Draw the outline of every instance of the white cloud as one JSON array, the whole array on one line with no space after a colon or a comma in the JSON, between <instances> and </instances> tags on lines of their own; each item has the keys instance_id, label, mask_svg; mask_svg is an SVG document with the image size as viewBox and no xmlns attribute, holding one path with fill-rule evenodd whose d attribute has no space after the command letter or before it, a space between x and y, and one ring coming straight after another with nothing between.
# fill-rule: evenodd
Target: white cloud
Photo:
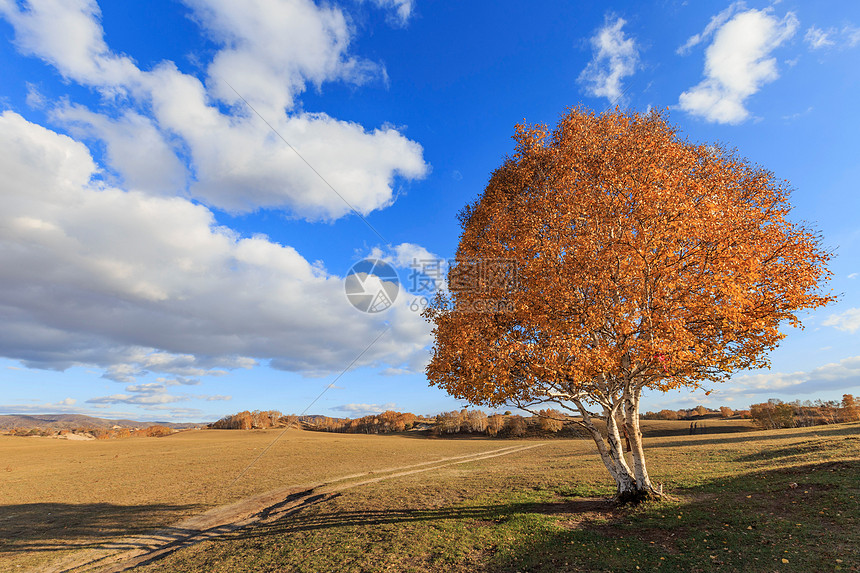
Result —
<instances>
[{"instance_id":1,"label":"white cloud","mask_svg":"<svg viewBox=\"0 0 860 573\"><path fill-rule=\"evenodd\" d=\"M189 394L177 395L168 394L164 389L149 389L145 388L138 390L131 387L126 389L135 394L115 394L107 396L91 398L85 401L89 404L100 405L107 405L126 404L140 406L150 410L152 406L170 404L197 399L208 401L228 401L232 399L232 396L215 395L211 396L203 395L193 395Z\"/></svg>"},{"instance_id":2,"label":"white cloud","mask_svg":"<svg viewBox=\"0 0 860 573\"><path fill-rule=\"evenodd\" d=\"M191 188L192 195L211 205L232 211L247 212L263 207L284 209L309 219L335 219L351 213L350 205L362 214L389 206L394 200L394 185L396 177L415 179L423 177L427 170L421 146L388 127L367 131L359 124L337 120L325 114L300 113L266 118L272 126L289 144L284 143L266 124L254 115L231 117L206 104L206 90L197 79L180 73L173 66L163 66L147 77L147 93L151 95L153 109L161 125L180 136L188 144L198 180Z\"/></svg>"},{"instance_id":3,"label":"white cloud","mask_svg":"<svg viewBox=\"0 0 860 573\"><path fill-rule=\"evenodd\" d=\"M136 395L126 394L115 394L107 396L88 399L86 402L92 404L102 404L106 405L121 404L143 405L164 404L168 404L188 400L189 398L182 396L171 395L164 393L154 393L150 394L140 394Z\"/></svg>"},{"instance_id":4,"label":"white cloud","mask_svg":"<svg viewBox=\"0 0 860 573\"><path fill-rule=\"evenodd\" d=\"M715 31L722 27L731 17L739 11L745 8L745 2L735 2L723 11L712 17L708 24L701 33L691 36L684 45L680 46L676 51L679 55L684 55L690 52L692 48L711 37Z\"/></svg>"},{"instance_id":5,"label":"white cloud","mask_svg":"<svg viewBox=\"0 0 860 573\"><path fill-rule=\"evenodd\" d=\"M155 379L157 383L164 384L165 386L188 385L199 385L201 380L181 377L171 378L159 377Z\"/></svg>"},{"instance_id":6,"label":"white cloud","mask_svg":"<svg viewBox=\"0 0 860 573\"><path fill-rule=\"evenodd\" d=\"M136 393L145 393L149 394L154 393L162 393L167 391L166 387L164 385L156 383L148 383L142 384L130 385L126 387L126 391Z\"/></svg>"},{"instance_id":7,"label":"white cloud","mask_svg":"<svg viewBox=\"0 0 860 573\"><path fill-rule=\"evenodd\" d=\"M371 2L380 8L392 10L393 16L389 19L400 26L405 26L410 18L414 8L414 2L411 0L371 0Z\"/></svg>"},{"instance_id":8,"label":"white cloud","mask_svg":"<svg viewBox=\"0 0 860 573\"><path fill-rule=\"evenodd\" d=\"M852 273L847 276L848 279L854 279L860 276L860 273Z\"/></svg>"},{"instance_id":9,"label":"white cloud","mask_svg":"<svg viewBox=\"0 0 860 573\"><path fill-rule=\"evenodd\" d=\"M852 25L847 25L842 29L842 33L846 40L846 45L849 47L855 47L860 44L860 28Z\"/></svg>"},{"instance_id":10,"label":"white cloud","mask_svg":"<svg viewBox=\"0 0 860 573\"><path fill-rule=\"evenodd\" d=\"M837 314L832 314L825 319L821 324L824 326L832 326L839 330L848 332L852 334L860 330L860 308L852 308Z\"/></svg>"},{"instance_id":11,"label":"white cloud","mask_svg":"<svg viewBox=\"0 0 860 573\"><path fill-rule=\"evenodd\" d=\"M412 243L402 243L393 247L394 263L401 268L420 268L421 263L433 264L439 262L444 271L445 260L432 253L422 246Z\"/></svg>"},{"instance_id":12,"label":"white cloud","mask_svg":"<svg viewBox=\"0 0 860 573\"><path fill-rule=\"evenodd\" d=\"M860 386L860 355L843 359L837 363L830 363L806 372L782 373L767 373L751 375L745 375L733 377L730 382L715 389L714 395L723 396L729 394L764 394L769 393L792 394L811 394L829 391L840 390Z\"/></svg>"},{"instance_id":13,"label":"white cloud","mask_svg":"<svg viewBox=\"0 0 860 573\"><path fill-rule=\"evenodd\" d=\"M27 415L53 413L74 414L92 414L91 410L75 406L78 401L70 397L56 402L44 402L37 400L33 400L34 404L0 404L0 414L14 414Z\"/></svg>"},{"instance_id":14,"label":"white cloud","mask_svg":"<svg viewBox=\"0 0 860 573\"><path fill-rule=\"evenodd\" d=\"M382 412L395 409L396 404L392 402L380 405L378 404L353 403L339 406L332 408L332 410L348 413L359 417L369 415L382 413Z\"/></svg>"},{"instance_id":15,"label":"white cloud","mask_svg":"<svg viewBox=\"0 0 860 573\"><path fill-rule=\"evenodd\" d=\"M124 187L158 195L169 195L182 194L186 186L186 169L165 136L149 118L130 110L125 111L118 119L112 119L102 114L94 113L81 106L67 106L53 109L52 118L73 128L73 133L87 137L97 137L105 141L108 161L122 176ZM146 149L146 153L141 153L141 149Z\"/></svg>"},{"instance_id":16,"label":"white cloud","mask_svg":"<svg viewBox=\"0 0 860 573\"><path fill-rule=\"evenodd\" d=\"M804 37L804 39L810 47L810 49L815 50L835 45L832 36L836 29L823 30L812 26L807 31Z\"/></svg>"},{"instance_id":17,"label":"white cloud","mask_svg":"<svg viewBox=\"0 0 860 573\"><path fill-rule=\"evenodd\" d=\"M811 50L819 50L825 48L835 47L839 49L852 48L860 44L860 28L850 24L845 26L840 30L832 26L825 30L812 26L807 30L804 39Z\"/></svg>"},{"instance_id":18,"label":"white cloud","mask_svg":"<svg viewBox=\"0 0 860 573\"><path fill-rule=\"evenodd\" d=\"M780 20L768 10L750 10L736 14L714 31L714 41L707 47L705 59L705 80L680 95L679 102L681 109L712 122L734 124L746 120L750 115L745 106L745 101L760 90L762 86L779 78L775 58L769 54L794 35L800 23L791 11Z\"/></svg>"},{"instance_id":19,"label":"white cloud","mask_svg":"<svg viewBox=\"0 0 860 573\"><path fill-rule=\"evenodd\" d=\"M12 0L1 0L0 13L15 27L15 43L23 53L37 55L53 65L66 77L102 88L108 93L116 93L114 87L125 83L140 73L131 58L112 53L105 42L100 22L101 13L96 0L30 0L22 7Z\"/></svg>"},{"instance_id":20,"label":"white cloud","mask_svg":"<svg viewBox=\"0 0 860 573\"><path fill-rule=\"evenodd\" d=\"M325 81L343 79L360 83L383 72L378 65L349 55L348 50L352 35L345 16L337 7L318 7L312 0L246 0L240 3L232 0L184 0L194 11L195 18L216 42L222 46L215 56L208 69L211 92L214 96L230 104L241 104L239 96L219 79L225 79L248 101L266 115L273 115L295 105L295 96L305 90L307 81L319 87Z\"/></svg>"},{"instance_id":21,"label":"white cloud","mask_svg":"<svg viewBox=\"0 0 860 573\"><path fill-rule=\"evenodd\" d=\"M375 246L365 258L379 259L405 271L405 279L401 284L402 295L408 302L412 308L419 307L423 309L436 293L447 291L448 260L441 257L431 252L422 246L412 243L403 243L393 246L389 245L384 249ZM406 368L391 368L384 371L386 375L423 371L427 361L422 358Z\"/></svg>"},{"instance_id":22,"label":"white cloud","mask_svg":"<svg viewBox=\"0 0 860 573\"><path fill-rule=\"evenodd\" d=\"M12 23L18 48L51 63L67 78L98 89L105 95L104 104L113 107L111 118L72 106L61 107L52 114L56 120L87 129L87 134L106 141L108 161L132 189L159 194L186 195L185 179L195 181L186 192L208 205L234 212L249 212L261 208L282 209L312 220L332 220L351 213L350 205L363 214L391 205L397 179L418 180L428 173L421 146L389 126L369 130L356 123L341 121L322 113L296 112L296 98L310 84L318 86L327 81L365 82L374 78L385 79L384 68L348 53L353 33L344 14L336 7L319 7L309 0L252 0L240 3L224 0L188 0L196 19L219 47L207 69L206 82L180 71L172 62L162 62L149 71L139 70L130 58L113 53L105 42L97 4L87 0L34 0L22 6L10 1L0 2L0 13ZM134 154L133 142L147 141L154 154ZM186 147L189 174L175 156ZM227 82L266 120L252 112ZM228 112L217 107L213 99L232 106Z\"/></svg>"},{"instance_id":23,"label":"white cloud","mask_svg":"<svg viewBox=\"0 0 860 573\"><path fill-rule=\"evenodd\" d=\"M357 365L399 366L425 357L430 338L428 327L420 315L409 310L405 298L381 316L358 313L345 298L342 278L308 262L293 248L273 243L263 236L241 238L215 224L214 215L203 206L178 197L158 197L135 191L122 191L91 179L97 169L85 145L7 112L0 115L0 288L0 353L32 367L61 369L88 364L106 368L105 377L129 384L146 371L187 378L221 374L230 369L252 367L260 360L269 360L272 367L312 374L325 374L345 367L390 323L392 329L367 351Z\"/></svg>"},{"instance_id":24,"label":"white cloud","mask_svg":"<svg viewBox=\"0 0 860 573\"><path fill-rule=\"evenodd\" d=\"M622 86L622 80L635 72L637 67L639 58L636 43L632 38L627 38L622 30L626 20L619 17L612 21L608 18L605 23L590 40L593 48L593 59L582 72L578 79L579 83L584 84L586 93L595 97L605 97L611 104L620 100L623 93Z\"/></svg>"},{"instance_id":25,"label":"white cloud","mask_svg":"<svg viewBox=\"0 0 860 573\"><path fill-rule=\"evenodd\" d=\"M808 114L812 112L814 108L810 106L804 111L782 116L782 119L788 121L793 121Z\"/></svg>"}]
</instances>

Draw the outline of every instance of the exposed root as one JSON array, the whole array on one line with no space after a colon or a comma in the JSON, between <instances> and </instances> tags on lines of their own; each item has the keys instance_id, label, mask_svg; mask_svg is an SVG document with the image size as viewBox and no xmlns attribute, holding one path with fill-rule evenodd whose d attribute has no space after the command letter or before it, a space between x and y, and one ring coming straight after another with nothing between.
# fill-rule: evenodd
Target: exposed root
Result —
<instances>
[{"instance_id":1,"label":"exposed root","mask_svg":"<svg viewBox=\"0 0 860 573\"><path fill-rule=\"evenodd\" d=\"M662 487L660 491L650 488L649 489L637 490L632 491L618 492L613 500L620 506L627 505L635 506L645 502L649 503L663 501L674 501L674 498L662 492Z\"/></svg>"}]
</instances>

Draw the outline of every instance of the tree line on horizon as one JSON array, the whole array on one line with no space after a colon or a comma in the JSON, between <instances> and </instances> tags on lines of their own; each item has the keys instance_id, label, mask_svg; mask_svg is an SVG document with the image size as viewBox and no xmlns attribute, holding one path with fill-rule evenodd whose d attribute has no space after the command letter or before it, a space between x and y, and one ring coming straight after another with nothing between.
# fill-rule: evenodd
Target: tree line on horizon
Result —
<instances>
[{"instance_id":1,"label":"tree line on horizon","mask_svg":"<svg viewBox=\"0 0 860 573\"><path fill-rule=\"evenodd\" d=\"M355 418L285 415L276 410L245 411L226 416L208 426L212 429L260 429L298 427L306 430L345 433L382 434L415 430L422 430L436 436L461 434L482 435L493 437L521 437L529 435L549 435L559 433L573 417L553 409L541 410L532 416L523 416L509 412L488 414L480 410L464 408L458 411L443 412L434 416L426 416L405 412L387 411ZM704 418L749 419L763 429L796 427L860 421L860 408L851 394L844 394L842 401L807 400L785 403L775 398L759 404L752 404L749 409L735 410L726 406L713 409L700 405L690 409L664 410L643 414L642 419L673 421L679 420L692 421Z\"/></svg>"},{"instance_id":2,"label":"tree line on horizon","mask_svg":"<svg viewBox=\"0 0 860 573\"><path fill-rule=\"evenodd\" d=\"M234 429L247 430L298 427L305 430L344 433L381 434L419 430L434 436L453 435L486 435L492 437L515 437L551 435L561 432L572 417L553 409L541 410L532 416L522 416L509 412L488 414L478 409L464 409L430 416L418 415L407 412L387 411L355 418L337 418L317 415L311 416L285 415L277 410L263 410L245 411L226 416L208 425L208 429ZM734 410L726 406L713 409L700 405L689 409L650 411L642 415L642 419L657 421L692 421L706 418L749 419L762 429L775 429L855 422L860 421L860 405L852 394L844 394L841 401L810 400L786 402L776 399L752 405L748 409ZM97 439L120 439L134 437L163 437L179 431L164 425L154 425L144 428L76 428L72 429L14 428L5 433L15 436L62 436L66 434L88 434Z\"/></svg>"}]
</instances>

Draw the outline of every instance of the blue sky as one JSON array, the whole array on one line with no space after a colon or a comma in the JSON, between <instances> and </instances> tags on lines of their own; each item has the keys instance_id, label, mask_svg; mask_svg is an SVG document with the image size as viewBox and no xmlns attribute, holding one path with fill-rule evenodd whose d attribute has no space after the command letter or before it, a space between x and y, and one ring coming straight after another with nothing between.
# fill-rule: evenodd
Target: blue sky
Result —
<instances>
[{"instance_id":1,"label":"blue sky","mask_svg":"<svg viewBox=\"0 0 860 573\"><path fill-rule=\"evenodd\" d=\"M357 0L319 4L306 0L153 0L143 3L78 0L0 1L0 266L0 413L66 412L152 420L211 420L239 410L275 408L288 413L308 412L353 417L387 408L432 414L461 404L428 385L422 371L428 357L429 328L413 308L421 297L404 289L387 312L368 314L352 308L343 290L351 264L372 254L393 264L408 287L412 261L452 258L459 237L456 213L483 190L490 174L512 150L512 135L517 122L554 124L566 107L580 105L599 111L617 105L627 110L669 109L670 119L692 141L720 141L793 185L794 216L817 227L836 256L831 266L838 303L804 316L805 330L789 329L768 371L739 373L708 396L683 392L647 395L642 409L729 405L737 408L768 399L839 399L843 393L860 393L860 203L858 199L860 115L855 101L860 83L860 6L852 2L704 2L494 3Z\"/></svg>"}]
</instances>

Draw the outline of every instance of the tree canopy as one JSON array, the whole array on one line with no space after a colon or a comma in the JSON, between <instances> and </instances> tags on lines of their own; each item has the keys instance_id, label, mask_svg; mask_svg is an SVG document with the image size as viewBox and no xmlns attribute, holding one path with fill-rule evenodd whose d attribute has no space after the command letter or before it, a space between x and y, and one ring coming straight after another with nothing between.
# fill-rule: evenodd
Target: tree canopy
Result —
<instances>
[{"instance_id":1,"label":"tree canopy","mask_svg":"<svg viewBox=\"0 0 860 573\"><path fill-rule=\"evenodd\" d=\"M555 127L517 125L515 152L492 175L482 195L459 214L463 233L448 277L449 293L440 294L426 313L434 327L435 345L427 372L430 383L474 404L514 404L526 409L549 401L575 412L593 436L607 468L619 484L619 494L653 492L644 464L638 426L638 402L644 388L664 391L722 381L734 370L768 366L767 354L784 336L780 324L801 325L797 312L827 304L834 296L821 290L830 274L826 267L830 255L816 230L790 220L789 185L719 145L694 144L682 139L663 113L629 114L617 110L598 115L582 109L570 109ZM633 471L621 451L620 433L632 439Z\"/></svg>"}]
</instances>

